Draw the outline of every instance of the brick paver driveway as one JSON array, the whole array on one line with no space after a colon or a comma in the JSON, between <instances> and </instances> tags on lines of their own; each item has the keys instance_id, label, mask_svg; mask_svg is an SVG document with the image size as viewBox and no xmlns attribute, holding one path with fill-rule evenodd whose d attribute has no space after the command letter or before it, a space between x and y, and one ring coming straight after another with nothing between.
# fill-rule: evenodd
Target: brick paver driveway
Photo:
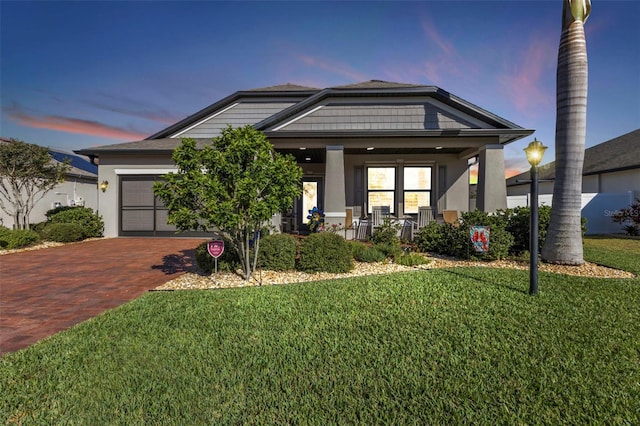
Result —
<instances>
[{"instance_id":1,"label":"brick paver driveway","mask_svg":"<svg viewBox=\"0 0 640 426\"><path fill-rule=\"evenodd\" d=\"M84 242L57 247L0 256L0 354L11 352L24 348L46 337L129 301L185 272L194 262L194 249L203 239L173 238L114 238Z\"/></svg>"}]
</instances>

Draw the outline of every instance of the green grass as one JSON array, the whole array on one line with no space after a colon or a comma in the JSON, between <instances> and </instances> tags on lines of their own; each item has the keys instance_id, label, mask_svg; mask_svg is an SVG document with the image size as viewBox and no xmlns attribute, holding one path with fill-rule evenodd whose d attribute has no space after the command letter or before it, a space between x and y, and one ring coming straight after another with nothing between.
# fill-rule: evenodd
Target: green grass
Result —
<instances>
[{"instance_id":1,"label":"green grass","mask_svg":"<svg viewBox=\"0 0 640 426\"><path fill-rule=\"evenodd\" d=\"M632 237L618 236L614 237L610 236L588 236L584 238L584 258L589 261L603 265L632 272L640 277L640 238L636 237Z\"/></svg>"},{"instance_id":2,"label":"green grass","mask_svg":"<svg viewBox=\"0 0 640 426\"><path fill-rule=\"evenodd\" d=\"M528 271L475 268L456 268L293 285L223 290L151 293L17 353L0 358L0 423L15 424L319 424L638 424L640 420L640 280L597 280L540 273L540 296L528 296Z\"/></svg>"}]
</instances>

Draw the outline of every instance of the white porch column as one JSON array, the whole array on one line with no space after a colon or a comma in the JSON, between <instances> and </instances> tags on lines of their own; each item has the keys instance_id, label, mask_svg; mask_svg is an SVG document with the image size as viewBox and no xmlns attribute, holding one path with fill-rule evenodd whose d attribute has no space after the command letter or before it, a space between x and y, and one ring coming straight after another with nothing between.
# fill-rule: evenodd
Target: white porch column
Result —
<instances>
[{"instance_id":1,"label":"white porch column","mask_svg":"<svg viewBox=\"0 0 640 426\"><path fill-rule=\"evenodd\" d=\"M491 144L482 148L479 154L479 164L476 208L479 210L491 213L501 209L507 209L507 197L503 146L498 144Z\"/></svg>"},{"instance_id":2,"label":"white porch column","mask_svg":"<svg viewBox=\"0 0 640 426\"><path fill-rule=\"evenodd\" d=\"M344 148L340 145L328 145L326 149L325 179L324 192L324 202L325 224L327 226L334 224L340 224L345 225L346 215L345 177L344 162Z\"/></svg>"}]
</instances>

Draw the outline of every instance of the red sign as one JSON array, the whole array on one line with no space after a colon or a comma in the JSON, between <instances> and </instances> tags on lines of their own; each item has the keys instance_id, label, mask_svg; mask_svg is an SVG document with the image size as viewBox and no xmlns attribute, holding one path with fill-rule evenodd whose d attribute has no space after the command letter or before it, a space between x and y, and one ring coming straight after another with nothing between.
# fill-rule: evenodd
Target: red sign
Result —
<instances>
[{"instance_id":1,"label":"red sign","mask_svg":"<svg viewBox=\"0 0 640 426\"><path fill-rule=\"evenodd\" d=\"M207 249L209 254L216 259L221 256L224 251L224 241L220 240L212 240L214 241L209 241L207 245Z\"/></svg>"}]
</instances>

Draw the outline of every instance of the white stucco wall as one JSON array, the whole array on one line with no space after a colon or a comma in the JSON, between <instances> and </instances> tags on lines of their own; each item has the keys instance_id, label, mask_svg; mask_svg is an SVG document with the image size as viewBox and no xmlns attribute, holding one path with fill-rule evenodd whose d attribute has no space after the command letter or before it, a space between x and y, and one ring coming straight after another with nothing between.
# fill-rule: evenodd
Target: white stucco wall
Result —
<instances>
[{"instance_id":1,"label":"white stucco wall","mask_svg":"<svg viewBox=\"0 0 640 426\"><path fill-rule=\"evenodd\" d=\"M84 202L84 206L97 210L98 189L96 183L85 179L69 178L64 183L57 185L55 189L49 192L40 200L35 205L30 215L30 223L35 224L46 220L45 212L55 207L55 203L60 203L60 205L67 205ZM4 211L0 209L0 225L7 227L11 229L14 227L14 218Z\"/></svg>"}]
</instances>

